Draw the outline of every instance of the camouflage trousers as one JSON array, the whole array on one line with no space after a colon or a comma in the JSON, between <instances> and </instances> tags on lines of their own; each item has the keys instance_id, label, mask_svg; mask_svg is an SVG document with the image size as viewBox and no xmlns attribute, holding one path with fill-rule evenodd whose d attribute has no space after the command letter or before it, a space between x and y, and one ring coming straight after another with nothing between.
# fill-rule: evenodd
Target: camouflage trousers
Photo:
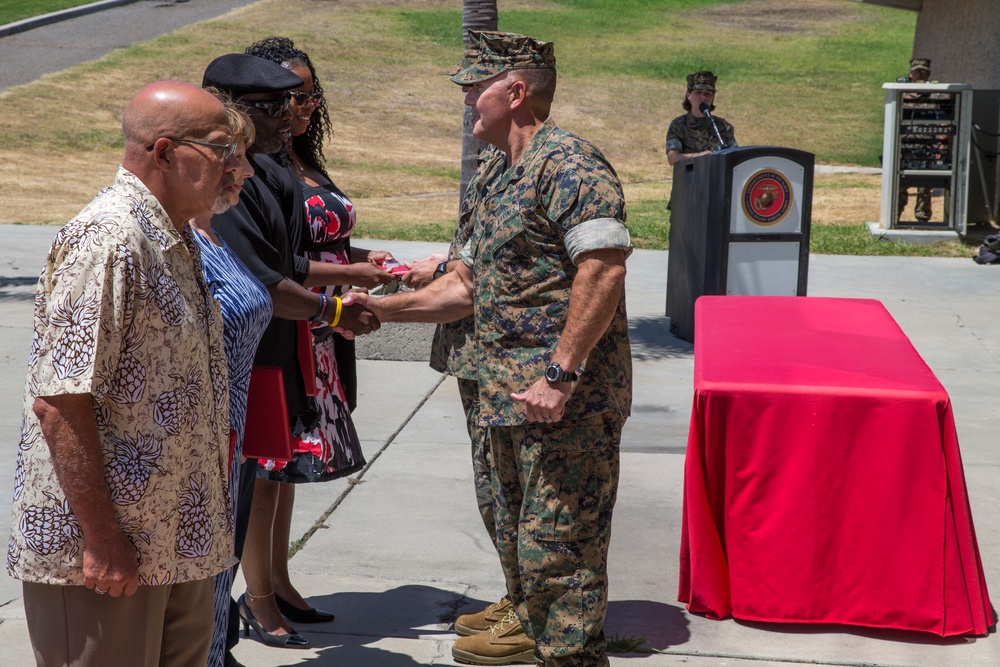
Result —
<instances>
[{"instance_id":1,"label":"camouflage trousers","mask_svg":"<svg viewBox=\"0 0 1000 667\"><path fill-rule=\"evenodd\" d=\"M491 485L491 459L489 450L486 444L486 429L479 424L479 403L478 380L457 378L458 388L466 418L467 428L471 442L471 452L474 486L478 509L490 539L496 547L496 523L494 517L493 495Z\"/></svg>"},{"instance_id":2,"label":"camouflage trousers","mask_svg":"<svg viewBox=\"0 0 1000 667\"><path fill-rule=\"evenodd\" d=\"M932 213L932 190L929 188L916 188L916 198L914 210L914 216L917 222L926 222L930 220ZM900 188L898 195L898 206L897 219L901 216L909 200L909 191L905 188Z\"/></svg>"},{"instance_id":3,"label":"camouflage trousers","mask_svg":"<svg viewBox=\"0 0 1000 667\"><path fill-rule=\"evenodd\" d=\"M610 412L589 418L551 424L530 424L488 428L488 439L494 466L492 480L497 528L497 545L509 593L527 635L536 641L536 660L547 667L603 667L608 665L603 627L607 606L607 556L610 539L612 512L616 499L619 474L619 446L624 417Z\"/></svg>"}]
</instances>

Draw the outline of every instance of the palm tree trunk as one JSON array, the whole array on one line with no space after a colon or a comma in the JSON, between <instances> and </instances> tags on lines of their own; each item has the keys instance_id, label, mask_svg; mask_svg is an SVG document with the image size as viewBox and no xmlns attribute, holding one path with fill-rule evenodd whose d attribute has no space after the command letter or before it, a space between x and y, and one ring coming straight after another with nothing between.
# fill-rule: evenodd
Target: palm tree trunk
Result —
<instances>
[{"instance_id":1,"label":"palm tree trunk","mask_svg":"<svg viewBox=\"0 0 1000 667\"><path fill-rule=\"evenodd\" d=\"M486 30L493 31L497 30L498 22L497 0L463 0L463 41L464 49L468 50L469 44L468 30ZM479 153L485 146L484 142L475 139L472 134L472 116L470 107L464 107L462 153L462 164L460 188L460 202L464 195L468 184L475 172Z\"/></svg>"}]
</instances>

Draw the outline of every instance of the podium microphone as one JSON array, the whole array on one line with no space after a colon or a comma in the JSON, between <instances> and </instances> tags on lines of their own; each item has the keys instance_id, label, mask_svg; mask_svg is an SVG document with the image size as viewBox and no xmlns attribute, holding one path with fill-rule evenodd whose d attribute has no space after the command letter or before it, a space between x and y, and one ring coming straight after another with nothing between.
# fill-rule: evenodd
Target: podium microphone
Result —
<instances>
[{"instance_id":1,"label":"podium microphone","mask_svg":"<svg viewBox=\"0 0 1000 667\"><path fill-rule=\"evenodd\" d=\"M710 112L711 108L709 104L705 102L701 102L699 106L699 111L704 114L714 132L719 143L720 149L726 148L726 144L722 137Z\"/></svg>"}]
</instances>

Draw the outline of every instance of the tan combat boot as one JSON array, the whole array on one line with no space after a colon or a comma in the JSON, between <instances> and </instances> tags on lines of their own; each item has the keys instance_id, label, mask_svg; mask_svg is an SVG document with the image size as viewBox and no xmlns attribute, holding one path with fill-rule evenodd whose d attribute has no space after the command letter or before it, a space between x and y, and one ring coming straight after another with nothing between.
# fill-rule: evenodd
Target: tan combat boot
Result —
<instances>
[{"instance_id":1,"label":"tan combat boot","mask_svg":"<svg viewBox=\"0 0 1000 667\"><path fill-rule=\"evenodd\" d=\"M476 665L535 664L534 655L535 642L526 635L512 606L503 619L486 630L474 635L461 637L454 644L452 650L453 658L459 662Z\"/></svg>"},{"instance_id":2,"label":"tan combat boot","mask_svg":"<svg viewBox=\"0 0 1000 667\"><path fill-rule=\"evenodd\" d=\"M462 636L468 636L480 633L494 624L503 620L512 604L510 599L505 596L497 602L487 606L481 612L460 615L454 622L455 633Z\"/></svg>"}]
</instances>

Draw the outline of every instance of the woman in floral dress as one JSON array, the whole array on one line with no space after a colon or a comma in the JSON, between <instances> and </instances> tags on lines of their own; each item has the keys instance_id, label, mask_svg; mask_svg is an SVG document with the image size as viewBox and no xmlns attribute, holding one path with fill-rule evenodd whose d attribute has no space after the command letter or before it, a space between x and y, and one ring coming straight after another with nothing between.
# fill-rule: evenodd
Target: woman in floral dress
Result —
<instances>
[{"instance_id":1,"label":"woman in floral dress","mask_svg":"<svg viewBox=\"0 0 1000 667\"><path fill-rule=\"evenodd\" d=\"M351 416L355 393L353 344L333 332L325 323L313 327L316 372L316 406L319 418L316 426L293 438L294 450L292 461L258 460L258 476L243 563L248 595L241 599L268 632L282 625L281 615L295 623L316 623L333 621L334 614L312 608L290 582L287 559L295 484L328 481L356 472L366 464ZM354 286L370 288L389 282L394 277L379 265L393 258L389 253L351 248L349 236L355 225L354 207L350 200L332 183L323 165L322 142L331 127L323 95L309 59L286 38L272 37L257 42L245 52L282 64L304 79L304 86L292 92L292 142L285 154L291 169L302 184L308 229L303 238L306 255L315 262L322 262L324 281L334 286L313 289L333 297Z\"/></svg>"}]
</instances>

